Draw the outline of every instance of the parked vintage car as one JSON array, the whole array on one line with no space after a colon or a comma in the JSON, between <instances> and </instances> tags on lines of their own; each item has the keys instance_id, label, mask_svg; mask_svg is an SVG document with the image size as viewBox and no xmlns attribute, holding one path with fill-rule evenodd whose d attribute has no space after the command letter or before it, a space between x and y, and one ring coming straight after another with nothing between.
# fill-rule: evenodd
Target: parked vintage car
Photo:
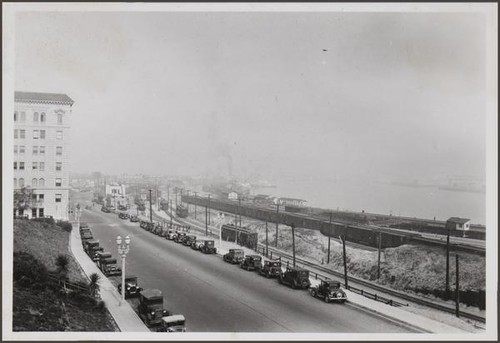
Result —
<instances>
[{"instance_id":1,"label":"parked vintage car","mask_svg":"<svg viewBox=\"0 0 500 343\"><path fill-rule=\"evenodd\" d=\"M122 219L129 219L130 217L130 215L129 214L124 212L120 212L118 215L119 218Z\"/></svg>"},{"instance_id":2,"label":"parked vintage car","mask_svg":"<svg viewBox=\"0 0 500 343\"><path fill-rule=\"evenodd\" d=\"M265 260L263 266L257 269L257 270L260 275L264 275L268 278L275 277L279 277L279 276L282 272L281 265L281 261L277 260Z\"/></svg>"},{"instance_id":3,"label":"parked vintage car","mask_svg":"<svg viewBox=\"0 0 500 343\"><path fill-rule=\"evenodd\" d=\"M186 332L185 321L185 317L182 315L170 315L172 316L167 316L162 318L161 324L157 331L158 332Z\"/></svg>"},{"instance_id":4,"label":"parked vintage car","mask_svg":"<svg viewBox=\"0 0 500 343\"><path fill-rule=\"evenodd\" d=\"M297 267L288 267L285 272L281 273L278 279L281 284L290 285L293 289L300 288L305 289L309 288L310 284L309 275L309 271L305 269Z\"/></svg>"},{"instance_id":5,"label":"parked vintage car","mask_svg":"<svg viewBox=\"0 0 500 343\"><path fill-rule=\"evenodd\" d=\"M105 213L109 213L111 212L109 208L105 206L102 206L101 209L101 211Z\"/></svg>"},{"instance_id":6,"label":"parked vintage car","mask_svg":"<svg viewBox=\"0 0 500 343\"><path fill-rule=\"evenodd\" d=\"M240 264L240 267L249 271L254 270L261 267L262 257L258 255L247 255Z\"/></svg>"},{"instance_id":7,"label":"parked vintage car","mask_svg":"<svg viewBox=\"0 0 500 343\"><path fill-rule=\"evenodd\" d=\"M191 248L194 250L200 250L200 249L204 244L204 240L200 240L199 239L195 240L191 245Z\"/></svg>"},{"instance_id":8,"label":"parked vintage car","mask_svg":"<svg viewBox=\"0 0 500 343\"><path fill-rule=\"evenodd\" d=\"M92 247L93 248L99 246L99 240L91 239L90 240L86 240L84 244L84 250L89 256L90 257Z\"/></svg>"},{"instance_id":9,"label":"parked vintage car","mask_svg":"<svg viewBox=\"0 0 500 343\"><path fill-rule=\"evenodd\" d=\"M179 243L183 243L187 235L186 232L178 231L176 231L176 236L174 240L175 240L175 242Z\"/></svg>"},{"instance_id":10,"label":"parked vintage car","mask_svg":"<svg viewBox=\"0 0 500 343\"><path fill-rule=\"evenodd\" d=\"M142 220L140 222L140 227L144 229L146 229L147 223L149 222Z\"/></svg>"},{"instance_id":11,"label":"parked vintage car","mask_svg":"<svg viewBox=\"0 0 500 343\"><path fill-rule=\"evenodd\" d=\"M163 307L163 296L161 291L157 289L145 289L140 294L140 303L138 307L138 312L140 317L148 327L151 326L160 324L163 317L169 316L170 312Z\"/></svg>"},{"instance_id":12,"label":"parked vintage car","mask_svg":"<svg viewBox=\"0 0 500 343\"><path fill-rule=\"evenodd\" d=\"M80 222L79 228L80 232L81 233L83 229L88 228L89 228L89 226L87 222Z\"/></svg>"},{"instance_id":13,"label":"parked vintage car","mask_svg":"<svg viewBox=\"0 0 500 343\"><path fill-rule=\"evenodd\" d=\"M177 238L177 233L173 230L168 230L166 234L165 238L169 240L175 240L176 236Z\"/></svg>"},{"instance_id":14,"label":"parked vintage car","mask_svg":"<svg viewBox=\"0 0 500 343\"><path fill-rule=\"evenodd\" d=\"M199 250L204 253L207 254L216 254L217 250L217 249L214 244L214 241L212 240L205 240L203 245L201 246Z\"/></svg>"},{"instance_id":15,"label":"parked vintage car","mask_svg":"<svg viewBox=\"0 0 500 343\"><path fill-rule=\"evenodd\" d=\"M194 235L186 235L186 236L183 242L181 243L186 246L191 246L196 240L196 236Z\"/></svg>"},{"instance_id":16,"label":"parked vintage car","mask_svg":"<svg viewBox=\"0 0 500 343\"><path fill-rule=\"evenodd\" d=\"M91 230L89 229L84 229L84 230L81 235L81 239L83 247L85 247L87 241L92 240L93 240L93 235Z\"/></svg>"},{"instance_id":17,"label":"parked vintage car","mask_svg":"<svg viewBox=\"0 0 500 343\"><path fill-rule=\"evenodd\" d=\"M344 303L347 299L347 295L343 290L339 281L327 280L322 280L320 284L317 286L310 287L310 294L314 297L322 298L327 303L331 302L335 302Z\"/></svg>"},{"instance_id":18,"label":"parked vintage car","mask_svg":"<svg viewBox=\"0 0 500 343\"><path fill-rule=\"evenodd\" d=\"M139 222L140 218L139 220L138 216L135 215L131 215L129 219L131 223L132 222Z\"/></svg>"},{"instance_id":19,"label":"parked vintage car","mask_svg":"<svg viewBox=\"0 0 500 343\"><path fill-rule=\"evenodd\" d=\"M241 263L244 257L244 250L242 249L229 249L229 251L227 254L223 255L223 260L230 263L234 264Z\"/></svg>"},{"instance_id":20,"label":"parked vintage car","mask_svg":"<svg viewBox=\"0 0 500 343\"><path fill-rule=\"evenodd\" d=\"M91 257L92 261L97 263L98 260L99 262L99 257L98 253L104 251L103 247L99 246L95 246L97 247L93 247L91 248L89 256Z\"/></svg>"},{"instance_id":21,"label":"parked vintage car","mask_svg":"<svg viewBox=\"0 0 500 343\"><path fill-rule=\"evenodd\" d=\"M118 208L118 210L122 211L126 211L127 209L127 207L123 205L119 205Z\"/></svg>"},{"instance_id":22,"label":"parked vintage car","mask_svg":"<svg viewBox=\"0 0 500 343\"><path fill-rule=\"evenodd\" d=\"M105 258L107 259L100 260L101 270L106 276L117 276L121 275L122 272L120 267L118 267L116 258Z\"/></svg>"},{"instance_id":23,"label":"parked vintage car","mask_svg":"<svg viewBox=\"0 0 500 343\"><path fill-rule=\"evenodd\" d=\"M140 287L138 287L138 277L133 275L127 275L125 278L125 298L131 297L138 296L143 289ZM121 295L122 288L122 283L118 284L118 291Z\"/></svg>"}]
</instances>

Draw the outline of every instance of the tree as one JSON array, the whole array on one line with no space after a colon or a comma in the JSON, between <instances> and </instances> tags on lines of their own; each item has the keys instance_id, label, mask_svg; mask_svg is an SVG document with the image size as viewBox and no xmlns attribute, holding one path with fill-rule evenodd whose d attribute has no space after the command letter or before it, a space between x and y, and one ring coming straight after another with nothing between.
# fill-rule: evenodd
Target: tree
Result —
<instances>
[{"instance_id":1,"label":"tree","mask_svg":"<svg viewBox=\"0 0 500 343\"><path fill-rule=\"evenodd\" d=\"M100 275L96 273L93 273L89 276L90 280L88 285L89 293L89 294L95 298L97 296L99 289L99 287Z\"/></svg>"},{"instance_id":2,"label":"tree","mask_svg":"<svg viewBox=\"0 0 500 343\"><path fill-rule=\"evenodd\" d=\"M22 188L14 190L14 211L18 210L17 211L19 214L24 212L27 209L31 207L31 206L33 191L29 186L27 186Z\"/></svg>"},{"instance_id":3,"label":"tree","mask_svg":"<svg viewBox=\"0 0 500 343\"><path fill-rule=\"evenodd\" d=\"M60 283L62 283L64 291L65 289L66 291L66 283L67 277L69 270L69 259L67 255L61 254L57 256L55 264L57 268L56 272Z\"/></svg>"}]
</instances>

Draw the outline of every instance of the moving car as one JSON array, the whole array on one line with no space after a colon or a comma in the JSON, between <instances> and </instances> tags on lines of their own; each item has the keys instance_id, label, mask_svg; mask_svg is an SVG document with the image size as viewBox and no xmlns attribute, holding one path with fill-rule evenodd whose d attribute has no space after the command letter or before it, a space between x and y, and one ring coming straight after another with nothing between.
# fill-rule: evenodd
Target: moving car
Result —
<instances>
[{"instance_id":1,"label":"moving car","mask_svg":"<svg viewBox=\"0 0 500 343\"><path fill-rule=\"evenodd\" d=\"M309 275L309 271L305 269L297 267L288 267L285 272L281 273L278 279L281 284L290 285L293 289L300 288L305 289L309 288L310 284Z\"/></svg>"},{"instance_id":2,"label":"moving car","mask_svg":"<svg viewBox=\"0 0 500 343\"><path fill-rule=\"evenodd\" d=\"M341 285L339 281L327 280L322 280L320 284L316 286L310 288L310 292L311 296L324 299L326 303L333 302L345 303L347 299L346 293L342 290Z\"/></svg>"}]
</instances>

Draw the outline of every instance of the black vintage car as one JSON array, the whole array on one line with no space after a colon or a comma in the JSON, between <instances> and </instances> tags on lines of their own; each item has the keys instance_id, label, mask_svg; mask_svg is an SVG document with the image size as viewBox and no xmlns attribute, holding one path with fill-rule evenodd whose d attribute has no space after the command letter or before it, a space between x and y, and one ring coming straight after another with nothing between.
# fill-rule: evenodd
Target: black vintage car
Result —
<instances>
[{"instance_id":1,"label":"black vintage car","mask_svg":"<svg viewBox=\"0 0 500 343\"><path fill-rule=\"evenodd\" d=\"M150 326L157 325L161 323L163 317L169 316L171 313L163 307L163 296L161 291L157 289L148 289L140 292L140 303L138 307L138 312L140 317L148 327Z\"/></svg>"},{"instance_id":2,"label":"black vintage car","mask_svg":"<svg viewBox=\"0 0 500 343\"><path fill-rule=\"evenodd\" d=\"M203 253L208 254L216 254L217 250L217 249L214 245L214 241L212 240L205 240L203 245L201 246L199 250Z\"/></svg>"},{"instance_id":3,"label":"black vintage car","mask_svg":"<svg viewBox=\"0 0 500 343\"><path fill-rule=\"evenodd\" d=\"M335 302L344 303L347 299L346 293L342 290L341 285L339 281L327 280L322 280L320 284L316 286L310 288L310 294L314 297L322 298L327 303L331 302Z\"/></svg>"},{"instance_id":4,"label":"black vintage car","mask_svg":"<svg viewBox=\"0 0 500 343\"><path fill-rule=\"evenodd\" d=\"M241 263L241 262L244 258L244 250L242 249L229 249L229 251L227 254L223 255L223 260L230 263L234 264Z\"/></svg>"},{"instance_id":5,"label":"black vintage car","mask_svg":"<svg viewBox=\"0 0 500 343\"><path fill-rule=\"evenodd\" d=\"M139 222L139 218L135 215L131 215L130 218L130 222Z\"/></svg>"},{"instance_id":6,"label":"black vintage car","mask_svg":"<svg viewBox=\"0 0 500 343\"><path fill-rule=\"evenodd\" d=\"M133 275L127 275L125 278L125 298L136 296L138 296L143 289L140 287L138 287L138 277ZM118 286L118 291L121 295L122 288L122 286L121 282Z\"/></svg>"},{"instance_id":7,"label":"black vintage car","mask_svg":"<svg viewBox=\"0 0 500 343\"><path fill-rule=\"evenodd\" d=\"M252 270L256 270L256 269L261 267L261 263L262 259L261 256L257 255L247 255L243 260L240 265L241 268L249 271Z\"/></svg>"},{"instance_id":8,"label":"black vintage car","mask_svg":"<svg viewBox=\"0 0 500 343\"><path fill-rule=\"evenodd\" d=\"M196 240L196 236L194 235L186 235L185 239L183 240L182 244L186 246L191 246Z\"/></svg>"},{"instance_id":9,"label":"black vintage car","mask_svg":"<svg viewBox=\"0 0 500 343\"><path fill-rule=\"evenodd\" d=\"M122 219L127 219L131 216L129 214L124 212L120 212L118 215L119 218Z\"/></svg>"},{"instance_id":10,"label":"black vintage car","mask_svg":"<svg viewBox=\"0 0 500 343\"><path fill-rule=\"evenodd\" d=\"M279 277L279 276L282 272L281 265L281 261L277 260L266 260L261 268L257 269L257 270L259 274L267 277L268 278L275 277Z\"/></svg>"},{"instance_id":11,"label":"black vintage car","mask_svg":"<svg viewBox=\"0 0 500 343\"><path fill-rule=\"evenodd\" d=\"M305 289L309 288L310 284L309 275L309 271L305 269L296 267L288 267L284 273L281 273L278 279L281 284L290 285L293 289L300 288Z\"/></svg>"},{"instance_id":12,"label":"black vintage car","mask_svg":"<svg viewBox=\"0 0 500 343\"><path fill-rule=\"evenodd\" d=\"M176 233L175 242L179 243L183 243L186 238L186 232L177 231Z\"/></svg>"},{"instance_id":13,"label":"black vintage car","mask_svg":"<svg viewBox=\"0 0 500 343\"><path fill-rule=\"evenodd\" d=\"M101 209L101 211L105 213L109 213L111 212L109 208L105 206L102 206Z\"/></svg>"}]
</instances>

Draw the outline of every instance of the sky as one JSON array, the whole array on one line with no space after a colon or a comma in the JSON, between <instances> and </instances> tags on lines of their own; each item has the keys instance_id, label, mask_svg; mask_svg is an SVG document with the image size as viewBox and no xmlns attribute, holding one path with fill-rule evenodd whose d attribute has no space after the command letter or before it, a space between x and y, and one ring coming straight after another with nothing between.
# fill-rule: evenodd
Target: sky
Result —
<instances>
[{"instance_id":1,"label":"sky","mask_svg":"<svg viewBox=\"0 0 500 343\"><path fill-rule=\"evenodd\" d=\"M74 99L71 138L71 171L78 172L129 173L199 175L224 175L272 177L309 175L368 178L400 178L423 179L449 175L466 175L484 177L486 158L486 31L484 14L478 13L228 12L21 12L15 18L15 89L21 91L64 93Z\"/></svg>"}]
</instances>

